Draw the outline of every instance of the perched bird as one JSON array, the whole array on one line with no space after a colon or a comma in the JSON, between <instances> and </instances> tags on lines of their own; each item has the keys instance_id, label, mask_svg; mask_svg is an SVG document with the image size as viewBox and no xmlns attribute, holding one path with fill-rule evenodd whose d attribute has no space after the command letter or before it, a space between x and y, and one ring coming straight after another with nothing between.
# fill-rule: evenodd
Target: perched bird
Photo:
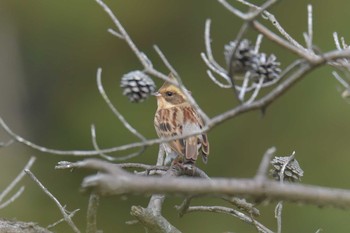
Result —
<instances>
[{"instance_id":1,"label":"perched bird","mask_svg":"<svg viewBox=\"0 0 350 233\"><path fill-rule=\"evenodd\" d=\"M156 94L158 108L155 115L154 122L155 128L157 133L160 138L166 138L184 135L200 130L203 126L203 122L201 118L195 110L187 100L187 98L179 88L167 82L166 81ZM204 163L207 163L207 157L209 153L209 144L207 136L204 132L203 134L192 136L182 139L174 140L163 144L167 156L165 160L165 164L168 164L175 159L185 164L191 163L192 164L196 161L199 154L201 155Z\"/></svg>"}]
</instances>

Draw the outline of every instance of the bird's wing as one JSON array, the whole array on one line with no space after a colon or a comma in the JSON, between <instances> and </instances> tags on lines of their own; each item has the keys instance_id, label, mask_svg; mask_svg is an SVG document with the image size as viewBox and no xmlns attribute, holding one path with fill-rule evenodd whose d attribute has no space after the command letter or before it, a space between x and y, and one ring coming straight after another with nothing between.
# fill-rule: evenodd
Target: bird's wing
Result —
<instances>
[{"instance_id":1,"label":"bird's wing","mask_svg":"<svg viewBox=\"0 0 350 233\"><path fill-rule=\"evenodd\" d=\"M166 138L173 137L178 135L182 135L182 126L181 121L183 117L182 117L180 112L175 109L161 109L157 111L154 122L156 131L159 137L162 138ZM185 153L185 141L182 139L178 139L180 140L176 140L168 142L168 144L174 151L180 155L184 155Z\"/></svg>"}]
</instances>

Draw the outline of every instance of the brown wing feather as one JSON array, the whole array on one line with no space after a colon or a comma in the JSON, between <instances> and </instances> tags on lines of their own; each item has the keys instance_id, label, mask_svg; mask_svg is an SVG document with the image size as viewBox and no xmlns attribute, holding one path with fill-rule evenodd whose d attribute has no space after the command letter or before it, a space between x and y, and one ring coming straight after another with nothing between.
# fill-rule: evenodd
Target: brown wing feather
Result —
<instances>
[{"instance_id":1,"label":"brown wing feather","mask_svg":"<svg viewBox=\"0 0 350 233\"><path fill-rule=\"evenodd\" d=\"M206 134L201 135L194 136L187 138L186 143L186 147L189 143L190 145L190 151L186 150L186 157L187 159L196 160L200 151L202 158L205 163L207 162L207 156L209 153L209 145L208 140ZM200 130L203 126L203 124L202 120L197 113L192 107L185 107L183 113L184 111L184 127L189 129L184 129L184 134L185 134ZM193 154L193 151L195 147L195 154Z\"/></svg>"},{"instance_id":2,"label":"brown wing feather","mask_svg":"<svg viewBox=\"0 0 350 233\"><path fill-rule=\"evenodd\" d=\"M182 107L177 107L165 109L160 109L156 112L154 124L155 124L156 131L159 137L163 138L172 137L177 135L181 135L190 133L201 129L203 125L203 122L193 108L189 106L180 106ZM201 134L203 135L192 136L184 139L176 140L169 142L168 144L177 154L185 156L186 160L196 161L199 153L199 151L202 156L202 158L205 163L207 162L207 157L209 153L209 144L208 139L206 134Z\"/></svg>"},{"instance_id":3,"label":"brown wing feather","mask_svg":"<svg viewBox=\"0 0 350 233\"><path fill-rule=\"evenodd\" d=\"M181 118L181 114L175 109L161 109L156 112L156 114L154 124L155 124L155 128L157 133L160 138L167 138L176 136L182 134L182 127L178 118ZM185 153L185 144L183 139L179 140L175 140L168 143L168 144L174 151L180 155L184 155Z\"/></svg>"}]
</instances>

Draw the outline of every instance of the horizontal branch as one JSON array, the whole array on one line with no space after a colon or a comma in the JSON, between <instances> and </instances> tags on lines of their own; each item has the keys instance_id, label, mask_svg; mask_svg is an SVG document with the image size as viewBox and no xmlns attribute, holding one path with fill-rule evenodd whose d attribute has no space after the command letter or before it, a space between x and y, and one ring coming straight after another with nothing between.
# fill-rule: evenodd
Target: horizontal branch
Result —
<instances>
[{"instance_id":1,"label":"horizontal branch","mask_svg":"<svg viewBox=\"0 0 350 233\"><path fill-rule=\"evenodd\" d=\"M71 164L68 168L87 168L101 171L98 174L86 177L82 184L83 189L96 191L102 195L115 195L131 193L138 194L146 194L161 193L172 194L195 195L215 195L220 194L234 196L239 195L261 200L282 200L320 206L330 206L342 208L350 208L350 190L339 189L308 185L285 183L281 183L264 179L244 179L222 178L211 178L210 180L197 178L183 177L172 178L170 177L147 177L134 175L104 161L93 159L86 160Z\"/></svg>"},{"instance_id":2,"label":"horizontal branch","mask_svg":"<svg viewBox=\"0 0 350 233\"><path fill-rule=\"evenodd\" d=\"M260 232L273 233L273 231L272 231L259 222L244 214L238 211L231 208L224 207L220 206L190 206L186 212L186 213L201 212L205 212L220 213L230 215L235 217L245 222L253 225L257 227L259 231Z\"/></svg>"},{"instance_id":3,"label":"horizontal branch","mask_svg":"<svg viewBox=\"0 0 350 233\"><path fill-rule=\"evenodd\" d=\"M52 233L52 232L40 226L33 222L24 222L13 220L0 219L0 232L6 233L5 232L24 233L39 233L37 232L44 233Z\"/></svg>"}]
</instances>

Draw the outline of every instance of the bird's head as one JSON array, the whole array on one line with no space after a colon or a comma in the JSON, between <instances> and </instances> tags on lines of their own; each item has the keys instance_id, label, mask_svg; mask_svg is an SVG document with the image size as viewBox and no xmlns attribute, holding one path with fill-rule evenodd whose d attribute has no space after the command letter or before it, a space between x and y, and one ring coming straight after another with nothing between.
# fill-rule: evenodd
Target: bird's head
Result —
<instances>
[{"instance_id":1,"label":"bird's head","mask_svg":"<svg viewBox=\"0 0 350 233\"><path fill-rule=\"evenodd\" d=\"M157 97L158 107L159 108L168 108L176 106L187 102L187 98L186 97L180 89L176 86L168 82L165 82L159 90L153 95ZM177 80L170 73L169 78L175 81Z\"/></svg>"}]
</instances>

